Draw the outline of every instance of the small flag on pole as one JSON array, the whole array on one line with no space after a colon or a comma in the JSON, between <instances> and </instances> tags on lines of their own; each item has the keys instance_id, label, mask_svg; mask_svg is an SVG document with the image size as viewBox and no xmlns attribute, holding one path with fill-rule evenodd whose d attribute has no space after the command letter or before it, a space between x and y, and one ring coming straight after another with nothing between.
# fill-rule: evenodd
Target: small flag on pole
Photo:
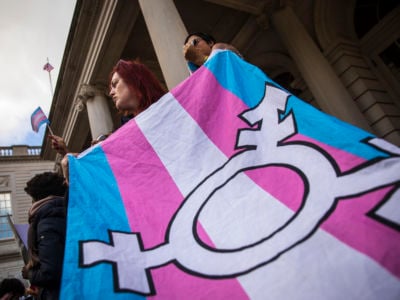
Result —
<instances>
[{"instance_id":1,"label":"small flag on pole","mask_svg":"<svg viewBox=\"0 0 400 300\"><path fill-rule=\"evenodd\" d=\"M48 124L50 123L48 119L40 107L40 106L32 113L31 117L31 121L32 129L37 133L40 127L40 126L46 123Z\"/></svg>"},{"instance_id":2,"label":"small flag on pole","mask_svg":"<svg viewBox=\"0 0 400 300\"><path fill-rule=\"evenodd\" d=\"M47 71L49 76L50 86L51 93L52 97L54 95L52 82L51 77L51 71L55 68L49 63L49 59L47 57L47 63L43 66L43 70Z\"/></svg>"},{"instance_id":3,"label":"small flag on pole","mask_svg":"<svg viewBox=\"0 0 400 300\"><path fill-rule=\"evenodd\" d=\"M54 68L48 61L43 67L43 71L44 70L48 72L52 71Z\"/></svg>"}]
</instances>

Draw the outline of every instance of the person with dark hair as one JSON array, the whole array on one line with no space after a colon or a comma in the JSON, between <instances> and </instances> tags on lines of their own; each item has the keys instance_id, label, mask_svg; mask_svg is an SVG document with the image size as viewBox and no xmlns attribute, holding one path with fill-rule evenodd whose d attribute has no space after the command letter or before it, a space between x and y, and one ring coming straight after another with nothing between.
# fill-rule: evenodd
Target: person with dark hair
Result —
<instances>
[{"instance_id":1,"label":"person with dark hair","mask_svg":"<svg viewBox=\"0 0 400 300\"><path fill-rule=\"evenodd\" d=\"M15 278L6 278L1 281L0 286L0 300L18 299L23 296L25 295L25 287L24 285L19 279Z\"/></svg>"},{"instance_id":2,"label":"person with dark hair","mask_svg":"<svg viewBox=\"0 0 400 300\"><path fill-rule=\"evenodd\" d=\"M33 203L28 215L29 226L28 233L28 246L29 260L22 270L22 277L29 280L31 284L40 288L38 299L58 299L59 295L64 252L66 223L64 197L66 190L63 177L57 173L49 172L45 172L35 176L27 182L25 189L26 193L32 197Z\"/></svg>"},{"instance_id":3,"label":"person with dark hair","mask_svg":"<svg viewBox=\"0 0 400 300\"><path fill-rule=\"evenodd\" d=\"M183 49L183 54L188 64L188 67L191 73L195 71L205 63L210 56L213 50L219 49L223 50L224 49L232 51L241 57L242 56L237 49L233 46L229 44L223 43L217 43L214 37L206 33L200 32L196 32L188 35L185 39Z\"/></svg>"}]
</instances>

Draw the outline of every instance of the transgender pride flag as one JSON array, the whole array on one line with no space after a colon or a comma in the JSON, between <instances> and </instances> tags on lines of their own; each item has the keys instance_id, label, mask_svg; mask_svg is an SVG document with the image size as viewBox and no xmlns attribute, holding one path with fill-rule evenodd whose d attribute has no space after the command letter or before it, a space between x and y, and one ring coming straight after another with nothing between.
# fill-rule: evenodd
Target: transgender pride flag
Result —
<instances>
[{"instance_id":1,"label":"transgender pride flag","mask_svg":"<svg viewBox=\"0 0 400 300\"><path fill-rule=\"evenodd\" d=\"M50 123L48 119L42 110L40 106L31 114L31 123L32 129L36 132L38 132L41 125Z\"/></svg>"},{"instance_id":2,"label":"transgender pride flag","mask_svg":"<svg viewBox=\"0 0 400 300\"><path fill-rule=\"evenodd\" d=\"M216 54L201 68L144 112L124 126L105 141L82 154L78 158L70 157L70 195L68 211L67 239L62 286L62 299L364 299L400 299L400 149L368 133L321 112L280 88L258 69L227 50Z\"/></svg>"}]
</instances>

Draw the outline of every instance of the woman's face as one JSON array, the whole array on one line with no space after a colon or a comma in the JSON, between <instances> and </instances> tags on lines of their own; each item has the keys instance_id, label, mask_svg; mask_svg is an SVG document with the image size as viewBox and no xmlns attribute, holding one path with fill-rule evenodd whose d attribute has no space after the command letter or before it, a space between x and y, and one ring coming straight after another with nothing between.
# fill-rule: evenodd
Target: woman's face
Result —
<instances>
[{"instance_id":1,"label":"woman's face","mask_svg":"<svg viewBox=\"0 0 400 300\"><path fill-rule=\"evenodd\" d=\"M126 111L135 112L139 107L139 100L137 94L133 92L119 75L116 71L112 77L110 87L110 95L117 109L122 111Z\"/></svg>"}]
</instances>

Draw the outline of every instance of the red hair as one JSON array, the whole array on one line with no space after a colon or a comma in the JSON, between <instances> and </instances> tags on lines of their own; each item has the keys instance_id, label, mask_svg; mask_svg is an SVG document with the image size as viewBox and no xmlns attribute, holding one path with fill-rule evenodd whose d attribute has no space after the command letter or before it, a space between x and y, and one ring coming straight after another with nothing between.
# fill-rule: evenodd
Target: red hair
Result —
<instances>
[{"instance_id":1,"label":"red hair","mask_svg":"<svg viewBox=\"0 0 400 300\"><path fill-rule=\"evenodd\" d=\"M131 61L123 60L119 60L112 70L110 77L110 83L112 77L114 73L118 73L118 74L128 86L131 91L138 93L140 103L139 104L138 113L146 109L164 95L166 92L153 73L143 64L137 61L129 60Z\"/></svg>"}]
</instances>

